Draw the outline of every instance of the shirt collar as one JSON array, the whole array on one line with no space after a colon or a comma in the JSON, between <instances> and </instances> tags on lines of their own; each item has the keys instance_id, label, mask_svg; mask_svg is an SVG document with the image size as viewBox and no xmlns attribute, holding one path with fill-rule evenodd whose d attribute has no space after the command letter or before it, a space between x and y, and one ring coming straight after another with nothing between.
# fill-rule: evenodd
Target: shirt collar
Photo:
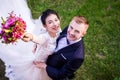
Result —
<instances>
[{"instance_id":1,"label":"shirt collar","mask_svg":"<svg viewBox=\"0 0 120 80\"><path fill-rule=\"evenodd\" d=\"M79 39L74 41L69 41L70 44L73 44L80 41L82 38Z\"/></svg>"}]
</instances>

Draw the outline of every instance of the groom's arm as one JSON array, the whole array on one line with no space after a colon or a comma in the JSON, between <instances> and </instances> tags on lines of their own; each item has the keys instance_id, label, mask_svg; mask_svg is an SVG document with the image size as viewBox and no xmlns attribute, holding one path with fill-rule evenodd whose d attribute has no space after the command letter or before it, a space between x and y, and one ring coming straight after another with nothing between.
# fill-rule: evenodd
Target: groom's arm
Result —
<instances>
[{"instance_id":1,"label":"groom's arm","mask_svg":"<svg viewBox=\"0 0 120 80\"><path fill-rule=\"evenodd\" d=\"M73 52L74 55L70 55L68 52L68 54L69 58L70 56L73 58L71 59L67 59L67 61L63 62L62 58L61 58L56 55L50 56L48 59L47 65L48 64L46 68L47 73L49 76L50 77L54 80L64 79L73 75L74 72L83 64L84 58L84 46L83 45L79 47L74 51ZM61 66L62 67L59 66L60 64ZM58 59L59 58L61 59Z\"/></svg>"},{"instance_id":2,"label":"groom's arm","mask_svg":"<svg viewBox=\"0 0 120 80\"><path fill-rule=\"evenodd\" d=\"M54 67L52 67L48 65L47 64L46 70L49 76L50 77L54 80L63 79L71 75L80 67L83 62L83 59L75 59L68 62L68 63L64 65L61 69L58 69Z\"/></svg>"}]
</instances>

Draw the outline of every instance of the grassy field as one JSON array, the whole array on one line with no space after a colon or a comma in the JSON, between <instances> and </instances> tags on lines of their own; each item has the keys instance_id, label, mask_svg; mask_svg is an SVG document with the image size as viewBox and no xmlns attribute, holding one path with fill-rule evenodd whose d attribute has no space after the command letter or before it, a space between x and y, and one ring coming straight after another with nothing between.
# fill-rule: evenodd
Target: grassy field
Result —
<instances>
[{"instance_id":1,"label":"grassy field","mask_svg":"<svg viewBox=\"0 0 120 80\"><path fill-rule=\"evenodd\" d=\"M82 15L86 17L88 19L90 26L88 30L87 34L84 38L85 46L85 60L83 65L77 70L76 75L74 80L120 80L120 37L120 10L119 12L120 6L120 0L27 0L32 13L34 19L38 18L41 14L41 12L48 8L53 9L57 11L61 18L61 25L62 29L69 24L70 21L73 16L78 15ZM6 80L4 76L4 70L4 66L2 62L0 62L0 80Z\"/></svg>"}]
</instances>

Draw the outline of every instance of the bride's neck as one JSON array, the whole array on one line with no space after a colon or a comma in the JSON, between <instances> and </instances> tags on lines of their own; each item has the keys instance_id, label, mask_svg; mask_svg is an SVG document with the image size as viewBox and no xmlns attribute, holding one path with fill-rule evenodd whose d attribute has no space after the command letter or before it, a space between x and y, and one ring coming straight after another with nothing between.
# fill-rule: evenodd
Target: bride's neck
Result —
<instances>
[{"instance_id":1,"label":"bride's neck","mask_svg":"<svg viewBox=\"0 0 120 80\"><path fill-rule=\"evenodd\" d=\"M49 34L52 38L56 37L56 33L47 32L49 33Z\"/></svg>"}]
</instances>

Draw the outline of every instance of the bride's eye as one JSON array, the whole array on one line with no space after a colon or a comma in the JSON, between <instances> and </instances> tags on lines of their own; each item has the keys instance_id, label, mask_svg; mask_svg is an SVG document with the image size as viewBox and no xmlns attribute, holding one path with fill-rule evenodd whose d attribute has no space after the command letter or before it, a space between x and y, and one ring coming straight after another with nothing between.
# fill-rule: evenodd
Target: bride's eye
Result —
<instances>
[{"instance_id":1,"label":"bride's eye","mask_svg":"<svg viewBox=\"0 0 120 80\"><path fill-rule=\"evenodd\" d=\"M58 20L59 19L55 19L56 23Z\"/></svg>"},{"instance_id":2,"label":"bride's eye","mask_svg":"<svg viewBox=\"0 0 120 80\"><path fill-rule=\"evenodd\" d=\"M49 21L48 24L51 24L52 22L53 21Z\"/></svg>"}]
</instances>

